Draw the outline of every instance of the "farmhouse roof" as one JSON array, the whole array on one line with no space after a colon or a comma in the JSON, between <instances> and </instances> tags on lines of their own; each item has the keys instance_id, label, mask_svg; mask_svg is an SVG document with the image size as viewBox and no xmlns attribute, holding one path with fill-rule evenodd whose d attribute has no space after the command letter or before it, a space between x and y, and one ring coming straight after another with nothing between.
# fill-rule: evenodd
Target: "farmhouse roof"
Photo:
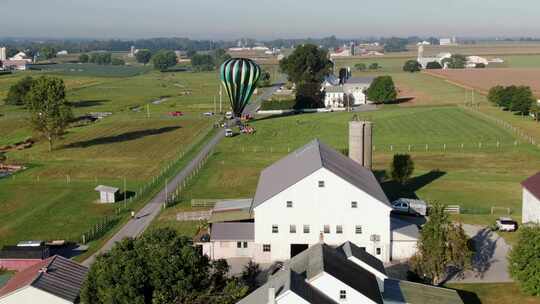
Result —
<instances>
[{"instance_id":1,"label":"farmhouse roof","mask_svg":"<svg viewBox=\"0 0 540 304\"><path fill-rule=\"evenodd\" d=\"M348 241L337 248L337 250L343 254L344 256L348 258L352 256L360 260L373 268L382 274L387 275L382 261L376 258L367 252L363 249Z\"/></svg>"},{"instance_id":2,"label":"farmhouse roof","mask_svg":"<svg viewBox=\"0 0 540 304\"><path fill-rule=\"evenodd\" d=\"M31 286L66 300L74 303L78 300L80 291L88 270L87 268L75 262L60 256L53 256L16 274L0 291L0 298L4 297L26 286Z\"/></svg>"},{"instance_id":3,"label":"farmhouse roof","mask_svg":"<svg viewBox=\"0 0 540 304\"><path fill-rule=\"evenodd\" d=\"M391 229L393 237L394 237L396 233L399 234L415 239L419 239L420 238L420 234L419 229L417 224L413 222L407 221L402 217L398 217L393 215L392 214L390 224L391 222Z\"/></svg>"},{"instance_id":4,"label":"farmhouse roof","mask_svg":"<svg viewBox=\"0 0 540 304\"><path fill-rule=\"evenodd\" d=\"M95 191L110 193L115 193L119 191L119 188L112 187L108 186L100 185L95 188Z\"/></svg>"},{"instance_id":5,"label":"farmhouse roof","mask_svg":"<svg viewBox=\"0 0 540 304\"><path fill-rule=\"evenodd\" d=\"M521 183L522 186L538 199L540 200L540 172L538 172Z\"/></svg>"},{"instance_id":6,"label":"farmhouse roof","mask_svg":"<svg viewBox=\"0 0 540 304\"><path fill-rule=\"evenodd\" d=\"M345 156L315 139L303 147L293 152L262 171L259 180L255 196L252 205L251 210L263 203L274 196L300 181L314 172L322 168L325 168L373 197L386 205L390 205L388 200L379 183L371 171Z\"/></svg>"},{"instance_id":7,"label":"farmhouse roof","mask_svg":"<svg viewBox=\"0 0 540 304\"><path fill-rule=\"evenodd\" d=\"M211 240L220 241L233 241L237 240L244 241L250 241L254 240L254 222L233 222L231 223L216 223L212 224L211 231Z\"/></svg>"},{"instance_id":8,"label":"farmhouse roof","mask_svg":"<svg viewBox=\"0 0 540 304\"><path fill-rule=\"evenodd\" d=\"M269 288L274 288L276 292L276 297L290 290L310 303L335 304L336 302L311 286L307 281L325 272L351 287L370 299L375 303L383 303L382 297L375 276L370 272L349 260L336 249L324 244L319 243L311 247L294 257L284 265L283 269L270 277L266 284L265 284L237 303L242 304L267 303Z\"/></svg>"}]
</instances>

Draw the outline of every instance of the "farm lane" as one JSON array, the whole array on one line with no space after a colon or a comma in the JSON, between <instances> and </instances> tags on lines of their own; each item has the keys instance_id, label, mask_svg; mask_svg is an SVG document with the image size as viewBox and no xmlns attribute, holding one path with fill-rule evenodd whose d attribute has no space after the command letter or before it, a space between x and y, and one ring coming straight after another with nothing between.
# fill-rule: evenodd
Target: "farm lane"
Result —
<instances>
[{"instance_id":1,"label":"farm lane","mask_svg":"<svg viewBox=\"0 0 540 304\"><path fill-rule=\"evenodd\" d=\"M86 266L90 266L99 254L107 252L119 241L127 237L136 237L142 234L144 231L159 214L166 196L166 189L176 189L177 185L181 184L215 146L223 139L225 134L224 130L220 130L201 150L193 160L172 179L167 183L167 187L162 189L154 198L136 213L134 218L129 220L118 232L106 242L104 246L81 263ZM282 83L278 82L271 87L266 89L262 94L252 101L251 106L243 113L253 115L259 107L263 100L270 97L274 92L278 90Z\"/></svg>"}]
</instances>

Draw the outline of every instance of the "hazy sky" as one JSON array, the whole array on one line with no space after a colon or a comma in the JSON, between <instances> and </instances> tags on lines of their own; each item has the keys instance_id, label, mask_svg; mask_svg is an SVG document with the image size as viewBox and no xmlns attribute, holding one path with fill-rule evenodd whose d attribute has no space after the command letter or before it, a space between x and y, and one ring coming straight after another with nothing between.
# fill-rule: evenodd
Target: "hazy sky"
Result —
<instances>
[{"instance_id":1,"label":"hazy sky","mask_svg":"<svg viewBox=\"0 0 540 304\"><path fill-rule=\"evenodd\" d=\"M461 36L540 36L540 23L537 16L540 11L540 1L535 0L337 0L182 0L27 0L0 0L0 37L79 37L114 38L167 37L172 36L199 39L230 39L249 37L259 39L317 37L332 35L351 38L370 36L410 35Z\"/></svg>"}]
</instances>

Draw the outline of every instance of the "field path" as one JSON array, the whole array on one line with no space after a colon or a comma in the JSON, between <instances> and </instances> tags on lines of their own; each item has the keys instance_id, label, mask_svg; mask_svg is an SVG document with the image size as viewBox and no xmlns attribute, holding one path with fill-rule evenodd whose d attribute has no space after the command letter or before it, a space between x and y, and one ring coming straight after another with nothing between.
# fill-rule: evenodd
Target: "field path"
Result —
<instances>
[{"instance_id":1,"label":"field path","mask_svg":"<svg viewBox=\"0 0 540 304\"><path fill-rule=\"evenodd\" d=\"M139 237L144 231L159 214L166 196L166 189L164 188L151 200L141 209L137 212L134 218L129 220L115 235L108 240L102 248L82 262L82 265L89 266L94 262L96 257L100 254L108 251L119 241L127 237ZM167 183L167 189L175 189L180 184L196 169L198 165L208 154L224 137L224 130L220 130L201 150L196 157L191 160L184 169L183 169L172 179ZM245 114L254 114L264 99L268 98L282 85L278 83L265 90L265 92L252 101L251 106L244 111Z\"/></svg>"}]
</instances>

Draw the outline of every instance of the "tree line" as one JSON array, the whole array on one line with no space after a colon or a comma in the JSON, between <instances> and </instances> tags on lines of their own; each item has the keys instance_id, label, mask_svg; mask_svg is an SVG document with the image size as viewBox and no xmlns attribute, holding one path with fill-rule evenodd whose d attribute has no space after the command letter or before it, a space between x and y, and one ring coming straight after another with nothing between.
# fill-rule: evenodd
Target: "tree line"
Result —
<instances>
[{"instance_id":1,"label":"tree line","mask_svg":"<svg viewBox=\"0 0 540 304\"><path fill-rule=\"evenodd\" d=\"M538 114L540 110L532 91L530 87L526 86L517 86L513 85L509 86L504 86L498 85L490 89L488 93L488 100L496 106L501 108L506 111L516 112L522 115L526 115L532 112L538 120Z\"/></svg>"}]
</instances>

